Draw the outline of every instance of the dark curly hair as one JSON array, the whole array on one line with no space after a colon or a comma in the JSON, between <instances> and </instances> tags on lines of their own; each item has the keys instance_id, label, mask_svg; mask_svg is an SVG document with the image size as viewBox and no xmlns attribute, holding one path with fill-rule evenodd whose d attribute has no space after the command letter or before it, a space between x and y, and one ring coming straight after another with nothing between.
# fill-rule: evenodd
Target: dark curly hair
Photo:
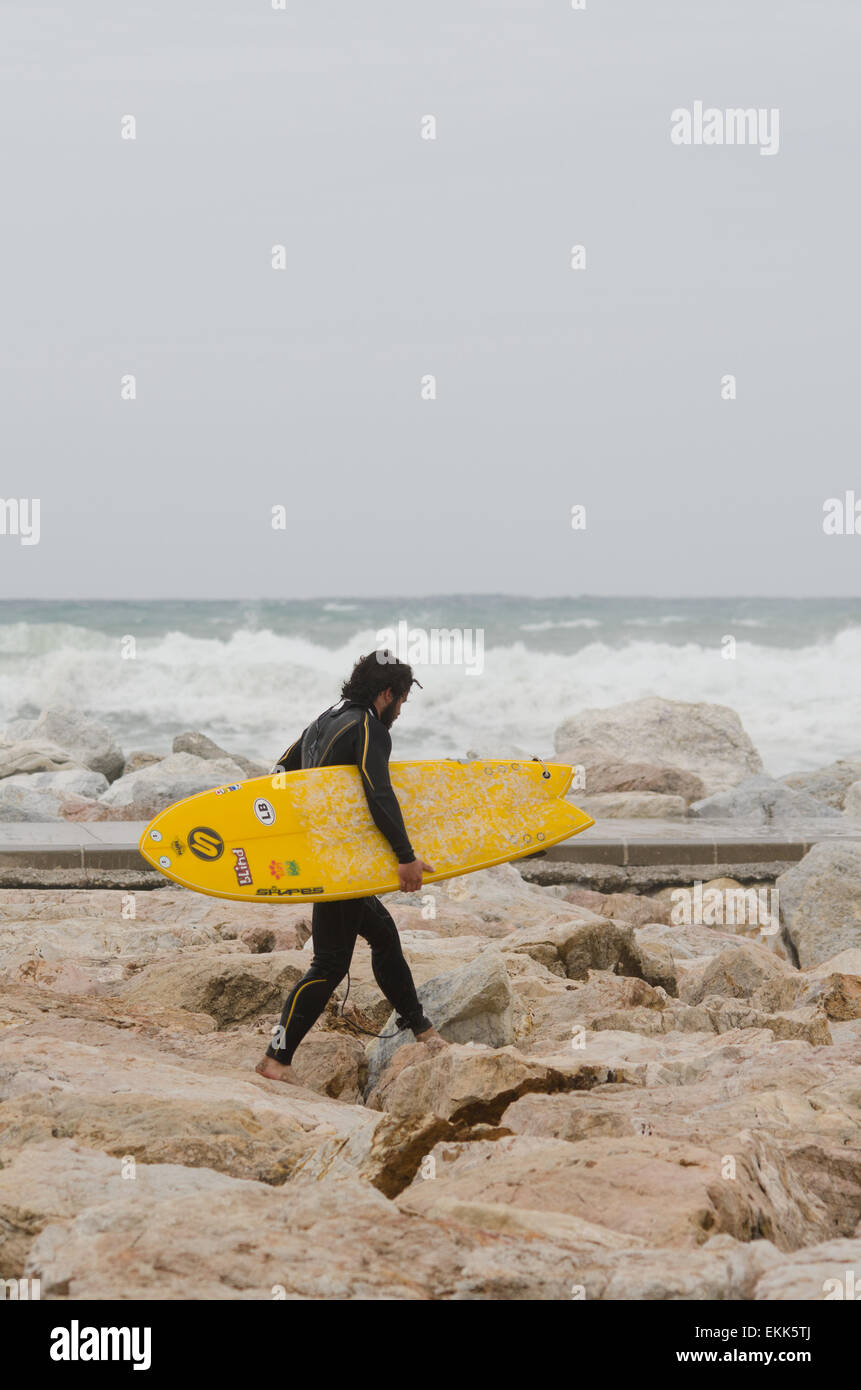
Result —
<instances>
[{"instance_id":1,"label":"dark curly hair","mask_svg":"<svg viewBox=\"0 0 861 1390\"><path fill-rule=\"evenodd\" d=\"M420 683L413 675L411 666L397 660L393 654L386 649L363 656L357 660L349 677L342 686L341 692L342 698L370 705L380 693L391 688L396 699L406 696L414 684L422 688Z\"/></svg>"}]
</instances>

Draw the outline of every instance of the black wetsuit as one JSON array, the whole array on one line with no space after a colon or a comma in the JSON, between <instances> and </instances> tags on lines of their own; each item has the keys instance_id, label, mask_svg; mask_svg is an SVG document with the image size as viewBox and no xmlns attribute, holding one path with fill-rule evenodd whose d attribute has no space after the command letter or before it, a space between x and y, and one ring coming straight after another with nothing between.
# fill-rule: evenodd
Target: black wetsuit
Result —
<instances>
[{"instance_id":1,"label":"black wetsuit","mask_svg":"<svg viewBox=\"0 0 861 1390\"><path fill-rule=\"evenodd\" d=\"M266 1054L287 1065L300 1042L321 1014L329 998L348 970L358 935L370 944L372 969L379 988L396 1011L398 1025L419 1033L432 1026L421 1009L411 972L403 955L395 921L377 897L315 903L312 912L313 958L309 970L287 996L276 1037ZM399 863L411 863L415 858L387 769L392 739L373 707L345 700L322 714L282 756L274 771L292 771L310 767L357 764L373 820L390 844Z\"/></svg>"}]
</instances>

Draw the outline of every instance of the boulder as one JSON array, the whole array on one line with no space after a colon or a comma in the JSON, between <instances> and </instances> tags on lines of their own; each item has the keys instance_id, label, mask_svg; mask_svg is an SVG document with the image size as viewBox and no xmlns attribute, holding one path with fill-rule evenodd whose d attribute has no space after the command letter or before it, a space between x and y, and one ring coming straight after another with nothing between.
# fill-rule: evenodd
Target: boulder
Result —
<instances>
[{"instance_id":1,"label":"boulder","mask_svg":"<svg viewBox=\"0 0 861 1390\"><path fill-rule=\"evenodd\" d=\"M59 807L60 814L64 820L75 822L99 822L123 820L141 820L145 822L153 818L155 811L150 815L134 815L129 813L132 808L118 808L105 805L98 799L92 799L75 795L64 795Z\"/></svg>"},{"instance_id":2,"label":"boulder","mask_svg":"<svg viewBox=\"0 0 861 1390\"><path fill-rule=\"evenodd\" d=\"M817 843L800 861L777 879L781 914L785 933L795 952L801 969L805 970L828 960L839 952L861 948L861 844L849 841L830 840Z\"/></svg>"},{"instance_id":3,"label":"boulder","mask_svg":"<svg viewBox=\"0 0 861 1390\"><path fill-rule=\"evenodd\" d=\"M647 1242L632 1235L621 1234L581 1218L560 1213L535 1210L527 1207L480 1201L462 1200L437 1193L423 1202L423 1215L448 1227L453 1223L498 1237L502 1235L521 1235L527 1240L544 1237L575 1247L582 1256L606 1252L623 1252L628 1258L641 1251L647 1254ZM404 1208L409 1209L412 1198L406 1197L403 1203Z\"/></svg>"},{"instance_id":4,"label":"boulder","mask_svg":"<svg viewBox=\"0 0 861 1390\"><path fill-rule=\"evenodd\" d=\"M566 975L570 979L587 979L589 970L610 971L616 974L646 977L632 926L607 919L600 923L582 923L572 929L561 952ZM649 983L664 983L660 980Z\"/></svg>"},{"instance_id":5,"label":"boulder","mask_svg":"<svg viewBox=\"0 0 861 1390\"><path fill-rule=\"evenodd\" d=\"M0 745L0 779L6 779L14 775L29 774L45 771L58 771L81 770L82 764L74 759L66 750L44 739L28 739Z\"/></svg>"},{"instance_id":6,"label":"boulder","mask_svg":"<svg viewBox=\"0 0 861 1390\"><path fill-rule=\"evenodd\" d=\"M861 1116L853 1097L858 1095L859 1069L836 1044L814 1050L805 1042L776 1040L770 1032L724 1035L717 1040L675 1035L645 1040L647 1047L669 1053L671 1046L684 1045L690 1052L690 1073L684 1080L667 1068L648 1067L645 1085L616 1085L551 1093L533 1092L516 1099L499 1119L499 1129L534 1137L563 1139L575 1144L584 1138L640 1135L697 1143L721 1153L737 1153L733 1137L744 1128L766 1134L779 1145L803 1190L822 1201L834 1232L851 1233L861 1214L860 1148ZM708 1066L695 1072L696 1058L708 1059ZM821 1149L818 1165L812 1149ZM585 1054L594 1049L591 1036Z\"/></svg>"},{"instance_id":7,"label":"boulder","mask_svg":"<svg viewBox=\"0 0 861 1390\"><path fill-rule=\"evenodd\" d=\"M586 908L604 917L616 919L636 927L649 923L670 923L670 904L663 900L658 900L645 896L623 892L607 894L584 888L574 888L564 892L564 900Z\"/></svg>"},{"instance_id":8,"label":"boulder","mask_svg":"<svg viewBox=\"0 0 861 1390\"><path fill-rule=\"evenodd\" d=\"M590 764L625 761L641 762L683 770L699 775L708 794L729 788L748 776L762 772L762 761L733 709L711 703L689 703L649 697L608 708L583 710L566 720L555 733L556 752L561 761L585 765L588 771Z\"/></svg>"},{"instance_id":9,"label":"boulder","mask_svg":"<svg viewBox=\"0 0 861 1390\"><path fill-rule=\"evenodd\" d=\"M636 976L616 976L606 972L592 971L586 981L571 989L567 996L571 1020L588 1028L601 1027L600 1019L610 1013L626 1014L641 1010L656 1016L665 1012L673 1001L662 988L656 989Z\"/></svg>"},{"instance_id":10,"label":"boulder","mask_svg":"<svg viewBox=\"0 0 861 1390\"><path fill-rule=\"evenodd\" d=\"M358 1038L343 1032L312 1033L305 1038L294 1059L293 1068L302 1085L327 1096L353 1104L360 1103L367 1072L365 1047Z\"/></svg>"},{"instance_id":11,"label":"boulder","mask_svg":"<svg viewBox=\"0 0 861 1390\"><path fill-rule=\"evenodd\" d=\"M861 979L855 974L833 973L820 978L810 977L801 980L803 987L799 994L798 1001L801 1006L815 1006L821 1009L830 1020L841 1022L861 1018Z\"/></svg>"},{"instance_id":12,"label":"boulder","mask_svg":"<svg viewBox=\"0 0 861 1390\"><path fill-rule=\"evenodd\" d=\"M6 1041L0 1048L0 1087L4 1096L3 1160L59 1135L113 1154L115 1170L122 1155L131 1155L138 1163L181 1164L274 1184L284 1183L326 1136L311 1137L306 1129L308 1116L302 1112L318 1098L303 1088L295 1097L293 1107L281 1103L252 1072L216 1075L200 1067L195 1058L153 1054L127 1035L111 1050L112 1068L104 1071L99 1048L65 1038L45 1037ZM58 1075L49 1055L52 1047L63 1054L63 1067ZM27 1090L10 1075L16 1061ZM0 1177L7 1178L8 1168L2 1167Z\"/></svg>"},{"instance_id":13,"label":"boulder","mask_svg":"<svg viewBox=\"0 0 861 1390\"><path fill-rule=\"evenodd\" d=\"M119 778L100 799L106 805L117 807L141 803L155 806L162 811L177 801L218 786L242 782L245 773L237 763L225 759L209 760L187 753L177 753L129 775Z\"/></svg>"},{"instance_id":14,"label":"boulder","mask_svg":"<svg viewBox=\"0 0 861 1390\"><path fill-rule=\"evenodd\" d=\"M93 980L113 980L123 989L128 970L149 962L156 966L154 958L188 948L190 958L199 953L212 970L215 961L200 950L204 946L219 946L217 932L204 924L189 923L178 913L164 921L147 920L145 906L134 920L123 920L121 902L108 918L88 914L85 900L79 907L70 905L53 920L27 915L22 909L12 922L0 919L0 969L7 981L14 978L31 979L43 987L58 988L57 979L70 965ZM154 987L148 996L156 1003L170 1003L166 994L160 1001ZM237 953L217 958L223 966L237 959ZM66 992L76 994L82 991L66 979ZM139 901L157 894L138 894ZM232 942L221 949L233 951ZM191 958L184 963L193 968ZM147 995L144 986L141 1000Z\"/></svg>"},{"instance_id":15,"label":"boulder","mask_svg":"<svg viewBox=\"0 0 861 1390\"><path fill-rule=\"evenodd\" d=\"M584 1042L586 1030L598 1031L608 1029L650 1034L664 1033L676 1025L674 1013L678 1006L662 988L654 988L637 976L616 976L609 973L591 971L587 982L571 986L554 1001L556 1005L540 1010L540 1036L560 1045L574 1046L573 1033L578 1030ZM557 1029L550 1023L554 1016L561 1026ZM699 1021L699 1027L708 1026L706 1021ZM539 1042L535 1050L544 1051Z\"/></svg>"},{"instance_id":16,"label":"boulder","mask_svg":"<svg viewBox=\"0 0 861 1390\"><path fill-rule=\"evenodd\" d=\"M525 880L514 864L507 863L425 886L420 894L405 894L398 892L387 895L386 903L396 920L400 931L407 929L424 932L431 928L437 937L462 937L503 938L515 927L546 923L553 920L563 922L581 918L578 909L562 901L555 892Z\"/></svg>"},{"instance_id":17,"label":"boulder","mask_svg":"<svg viewBox=\"0 0 861 1390\"><path fill-rule=\"evenodd\" d=\"M814 1046L832 1046L833 1038L824 1012L817 1007L803 1008L769 1014L752 1007L748 1001L727 1000L714 996L707 996L703 1004L704 1011L709 1015L714 1030L719 1033L748 1029L769 1029L776 1039L784 1040L795 1039L802 1040Z\"/></svg>"},{"instance_id":18,"label":"boulder","mask_svg":"<svg viewBox=\"0 0 861 1390\"><path fill-rule=\"evenodd\" d=\"M568 796L576 805L594 819L680 819L686 816L686 803L683 797L653 792L616 792L584 795L576 791Z\"/></svg>"},{"instance_id":19,"label":"boulder","mask_svg":"<svg viewBox=\"0 0 861 1390\"><path fill-rule=\"evenodd\" d=\"M92 800L99 798L108 788L109 784L103 774L85 768L57 771L49 771L15 774L4 780L14 785L26 786L34 790L49 790L55 792L61 797L77 797Z\"/></svg>"},{"instance_id":20,"label":"boulder","mask_svg":"<svg viewBox=\"0 0 861 1390\"><path fill-rule=\"evenodd\" d=\"M598 762L589 764L586 768L586 782L584 793L590 795L617 792L645 792L660 793L683 798L686 803L702 798L705 794L705 787L700 777L681 768L642 763Z\"/></svg>"},{"instance_id":21,"label":"boulder","mask_svg":"<svg viewBox=\"0 0 861 1390\"><path fill-rule=\"evenodd\" d=\"M857 1301L861 1293L861 1238L828 1241L786 1254L778 1263L763 1272L756 1283L753 1295L754 1300L802 1302L848 1300Z\"/></svg>"},{"instance_id":22,"label":"boulder","mask_svg":"<svg viewBox=\"0 0 861 1390\"><path fill-rule=\"evenodd\" d=\"M4 779L0 784L0 822L56 822L62 820L60 812L60 798L58 794L48 789L34 790L26 786L10 784L10 779Z\"/></svg>"},{"instance_id":23,"label":"boulder","mask_svg":"<svg viewBox=\"0 0 861 1390\"><path fill-rule=\"evenodd\" d=\"M822 1238L828 1225L819 1203L809 1201L771 1138L748 1131L727 1138L728 1147L718 1152L694 1143L635 1135L583 1138L576 1143L518 1135L490 1140L440 1141L431 1152L438 1180L426 1183L419 1175L399 1197L398 1206L423 1214L434 1204L438 1185L448 1198L498 1203L572 1215L648 1241L650 1245L693 1249L718 1233L727 1233L740 1240L767 1239L784 1251ZM735 1160L732 1180L725 1177L727 1155Z\"/></svg>"},{"instance_id":24,"label":"boulder","mask_svg":"<svg viewBox=\"0 0 861 1390\"><path fill-rule=\"evenodd\" d=\"M309 929L303 922L288 923L282 928L271 925L251 926L242 929L238 935L238 939L243 942L247 950L253 954L266 954L291 950L301 950L309 936Z\"/></svg>"},{"instance_id":25,"label":"boulder","mask_svg":"<svg viewBox=\"0 0 861 1390\"><path fill-rule=\"evenodd\" d=\"M617 1259L622 1277L631 1244L597 1232L589 1222L562 1221L559 1238L543 1214L500 1216L471 1204L468 1219L423 1219L355 1176L293 1181L286 1188L177 1164L137 1162L134 1184L125 1179L121 1156L109 1157L75 1142L55 1141L38 1144L0 1172L0 1216L10 1249L8 1276L40 1277L42 1298L112 1300L120 1288L127 1299L185 1300L191 1291L196 1299L228 1302L240 1299L307 1301L558 1300L583 1281L585 1256L601 1261L595 1273L596 1297L614 1272L602 1262ZM633 1281L659 1298L667 1286L701 1297L741 1297L767 1262L757 1250L755 1264L742 1249L737 1255L674 1261L672 1271L661 1277L661 1260L652 1259Z\"/></svg>"},{"instance_id":26,"label":"boulder","mask_svg":"<svg viewBox=\"0 0 861 1390\"><path fill-rule=\"evenodd\" d=\"M705 819L743 819L762 824L785 821L840 817L840 813L824 801L820 801L804 790L790 788L782 782L764 775L747 778L732 788L693 803L689 808L690 816Z\"/></svg>"},{"instance_id":27,"label":"boulder","mask_svg":"<svg viewBox=\"0 0 861 1390\"><path fill-rule=\"evenodd\" d=\"M840 811L844 809L846 794L851 784L861 779L861 757L837 761L823 768L812 771L798 772L785 775L780 780L792 789L806 793Z\"/></svg>"},{"instance_id":28,"label":"boulder","mask_svg":"<svg viewBox=\"0 0 861 1390\"><path fill-rule=\"evenodd\" d=\"M808 973L811 978L822 978L837 972L861 977L861 946L841 951L810 969Z\"/></svg>"},{"instance_id":29,"label":"boulder","mask_svg":"<svg viewBox=\"0 0 861 1390\"><path fill-rule=\"evenodd\" d=\"M188 753L200 758L213 761L230 760L242 768L244 778L249 779L267 775L271 770L271 766L246 758L241 755L229 753L222 749L209 737L199 732L190 731L176 736L173 741L173 754Z\"/></svg>"},{"instance_id":30,"label":"boulder","mask_svg":"<svg viewBox=\"0 0 861 1390\"><path fill-rule=\"evenodd\" d=\"M737 944L720 949L718 954L686 971L679 987L680 996L684 1003L698 1004L711 995L717 995L748 999L768 981L797 977L791 966L760 945L741 939Z\"/></svg>"},{"instance_id":31,"label":"boulder","mask_svg":"<svg viewBox=\"0 0 861 1390\"><path fill-rule=\"evenodd\" d=\"M660 985L673 995L676 991L676 979L672 959L667 953L654 951L650 944L641 947L634 935L634 928L628 923L615 921L581 909L585 920L549 924L544 927L523 928L511 933L500 942L502 952L525 953L560 977L585 980L591 970L610 971L617 975L636 976L655 986Z\"/></svg>"},{"instance_id":32,"label":"boulder","mask_svg":"<svg viewBox=\"0 0 861 1390\"><path fill-rule=\"evenodd\" d=\"M534 1092L522 1094L506 1109L501 1119L501 1125L514 1134L543 1139L558 1139L573 1143L589 1137L602 1136L622 1138L637 1133L637 1117L633 1110L594 1103L596 1098L589 1093L549 1093Z\"/></svg>"},{"instance_id":33,"label":"boulder","mask_svg":"<svg viewBox=\"0 0 861 1390\"><path fill-rule=\"evenodd\" d=\"M266 1042L257 1030L226 1034L178 1026L179 1013L162 1010L111 1014L111 1026L93 1020L95 1004L73 1017L58 1004L51 1017L42 1007L36 1022L0 1033L0 1098L3 1102L3 1128L0 1137L0 1171L10 1155L57 1134L96 1146L118 1157L129 1154L142 1163L180 1163L273 1184L300 1179L328 1183L360 1178L391 1196L412 1180L424 1153L450 1128L434 1116L397 1117L355 1105L364 1065L363 1048L345 1035L313 1035L296 1061L298 1087L262 1078L253 1071Z\"/></svg>"},{"instance_id":34,"label":"boulder","mask_svg":"<svg viewBox=\"0 0 861 1390\"><path fill-rule=\"evenodd\" d=\"M8 742L13 743L30 739L36 721L35 718L21 718L8 723L0 736L0 742Z\"/></svg>"},{"instance_id":35,"label":"boulder","mask_svg":"<svg viewBox=\"0 0 861 1390\"><path fill-rule=\"evenodd\" d=\"M184 959L157 961L140 971L118 992L124 1000L187 1010L212 1015L219 1029L266 1014L279 1014L285 997L306 971L308 961L298 952L282 952L266 954L248 954L214 955L207 951L196 953Z\"/></svg>"},{"instance_id":36,"label":"boulder","mask_svg":"<svg viewBox=\"0 0 861 1390\"><path fill-rule=\"evenodd\" d=\"M126 758L122 775L126 776L162 761L164 755L143 751L132 751Z\"/></svg>"},{"instance_id":37,"label":"boulder","mask_svg":"<svg viewBox=\"0 0 861 1390\"><path fill-rule=\"evenodd\" d=\"M831 1216L830 1236L835 1237L861 1236L861 1150L844 1143L835 1142L824 1135L805 1141L794 1135L783 1146L790 1166L812 1200L819 1202ZM856 1268L855 1288L856 1300L861 1301L861 1269Z\"/></svg>"},{"instance_id":38,"label":"boulder","mask_svg":"<svg viewBox=\"0 0 861 1390\"><path fill-rule=\"evenodd\" d=\"M450 1122L453 1128L468 1129L478 1124L494 1125L509 1105L520 1096L530 1092L555 1090L565 1085L565 1075L540 1060L528 1058L512 1047L493 1049L473 1044L455 1045L433 1052L422 1043L400 1049L367 1097L367 1107L406 1117L432 1114Z\"/></svg>"},{"instance_id":39,"label":"boulder","mask_svg":"<svg viewBox=\"0 0 861 1390\"><path fill-rule=\"evenodd\" d=\"M424 1012L444 1038L451 1042L477 1042L498 1048L513 1043L514 1037L512 989L501 952L488 946L469 964L430 979L416 988ZM366 1094L372 1090L399 1048L415 1040L409 1029L390 1037L373 1041L368 1050L368 1080ZM392 1035L396 1027L396 1015L391 1013L382 1031Z\"/></svg>"},{"instance_id":40,"label":"boulder","mask_svg":"<svg viewBox=\"0 0 861 1390\"><path fill-rule=\"evenodd\" d=\"M36 720L32 737L47 740L66 750L72 758L84 766L102 773L110 783L122 774L124 755L109 729L99 721L88 718L73 708L62 705L48 706Z\"/></svg>"},{"instance_id":41,"label":"boulder","mask_svg":"<svg viewBox=\"0 0 861 1390\"><path fill-rule=\"evenodd\" d=\"M852 819L858 820L861 819L861 780L851 783L847 791L844 803L844 811L846 815Z\"/></svg>"}]
</instances>

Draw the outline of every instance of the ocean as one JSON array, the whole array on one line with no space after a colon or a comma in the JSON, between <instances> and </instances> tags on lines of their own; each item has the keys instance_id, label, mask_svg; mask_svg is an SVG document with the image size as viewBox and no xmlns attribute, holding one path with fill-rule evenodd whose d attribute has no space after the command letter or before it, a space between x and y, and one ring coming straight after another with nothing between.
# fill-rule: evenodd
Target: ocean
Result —
<instances>
[{"instance_id":1,"label":"ocean","mask_svg":"<svg viewBox=\"0 0 861 1390\"><path fill-rule=\"evenodd\" d=\"M468 664L413 663L423 689L415 689L393 731L395 758L552 754L554 729L581 708L604 707L648 695L725 704L737 711L772 775L816 766L860 751L859 678L861 671L861 599L532 598L502 595L453 595L404 600L335 598L297 601L0 601L0 728L15 718L32 718L48 703L67 703L108 723L124 749L165 753L177 732L200 729L228 749L271 763L309 720L335 701L355 658L377 646L379 633L407 624L414 645L434 629L463 630Z\"/></svg>"}]
</instances>

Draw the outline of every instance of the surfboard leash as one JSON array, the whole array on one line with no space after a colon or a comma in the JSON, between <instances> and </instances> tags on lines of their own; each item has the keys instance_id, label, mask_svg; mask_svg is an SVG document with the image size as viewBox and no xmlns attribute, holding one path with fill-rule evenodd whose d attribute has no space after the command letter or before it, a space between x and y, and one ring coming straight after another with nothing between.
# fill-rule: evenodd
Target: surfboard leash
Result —
<instances>
[{"instance_id":1,"label":"surfboard leash","mask_svg":"<svg viewBox=\"0 0 861 1390\"><path fill-rule=\"evenodd\" d=\"M344 998L340 1005L339 1016L347 1025L367 1035L375 1038L384 1040L394 1038L402 1031L408 1031L407 1026L399 1027L392 1033L377 1033L366 1029L355 1023L344 1015L344 1010L350 990L351 981L349 971L347 973L347 987Z\"/></svg>"}]
</instances>

